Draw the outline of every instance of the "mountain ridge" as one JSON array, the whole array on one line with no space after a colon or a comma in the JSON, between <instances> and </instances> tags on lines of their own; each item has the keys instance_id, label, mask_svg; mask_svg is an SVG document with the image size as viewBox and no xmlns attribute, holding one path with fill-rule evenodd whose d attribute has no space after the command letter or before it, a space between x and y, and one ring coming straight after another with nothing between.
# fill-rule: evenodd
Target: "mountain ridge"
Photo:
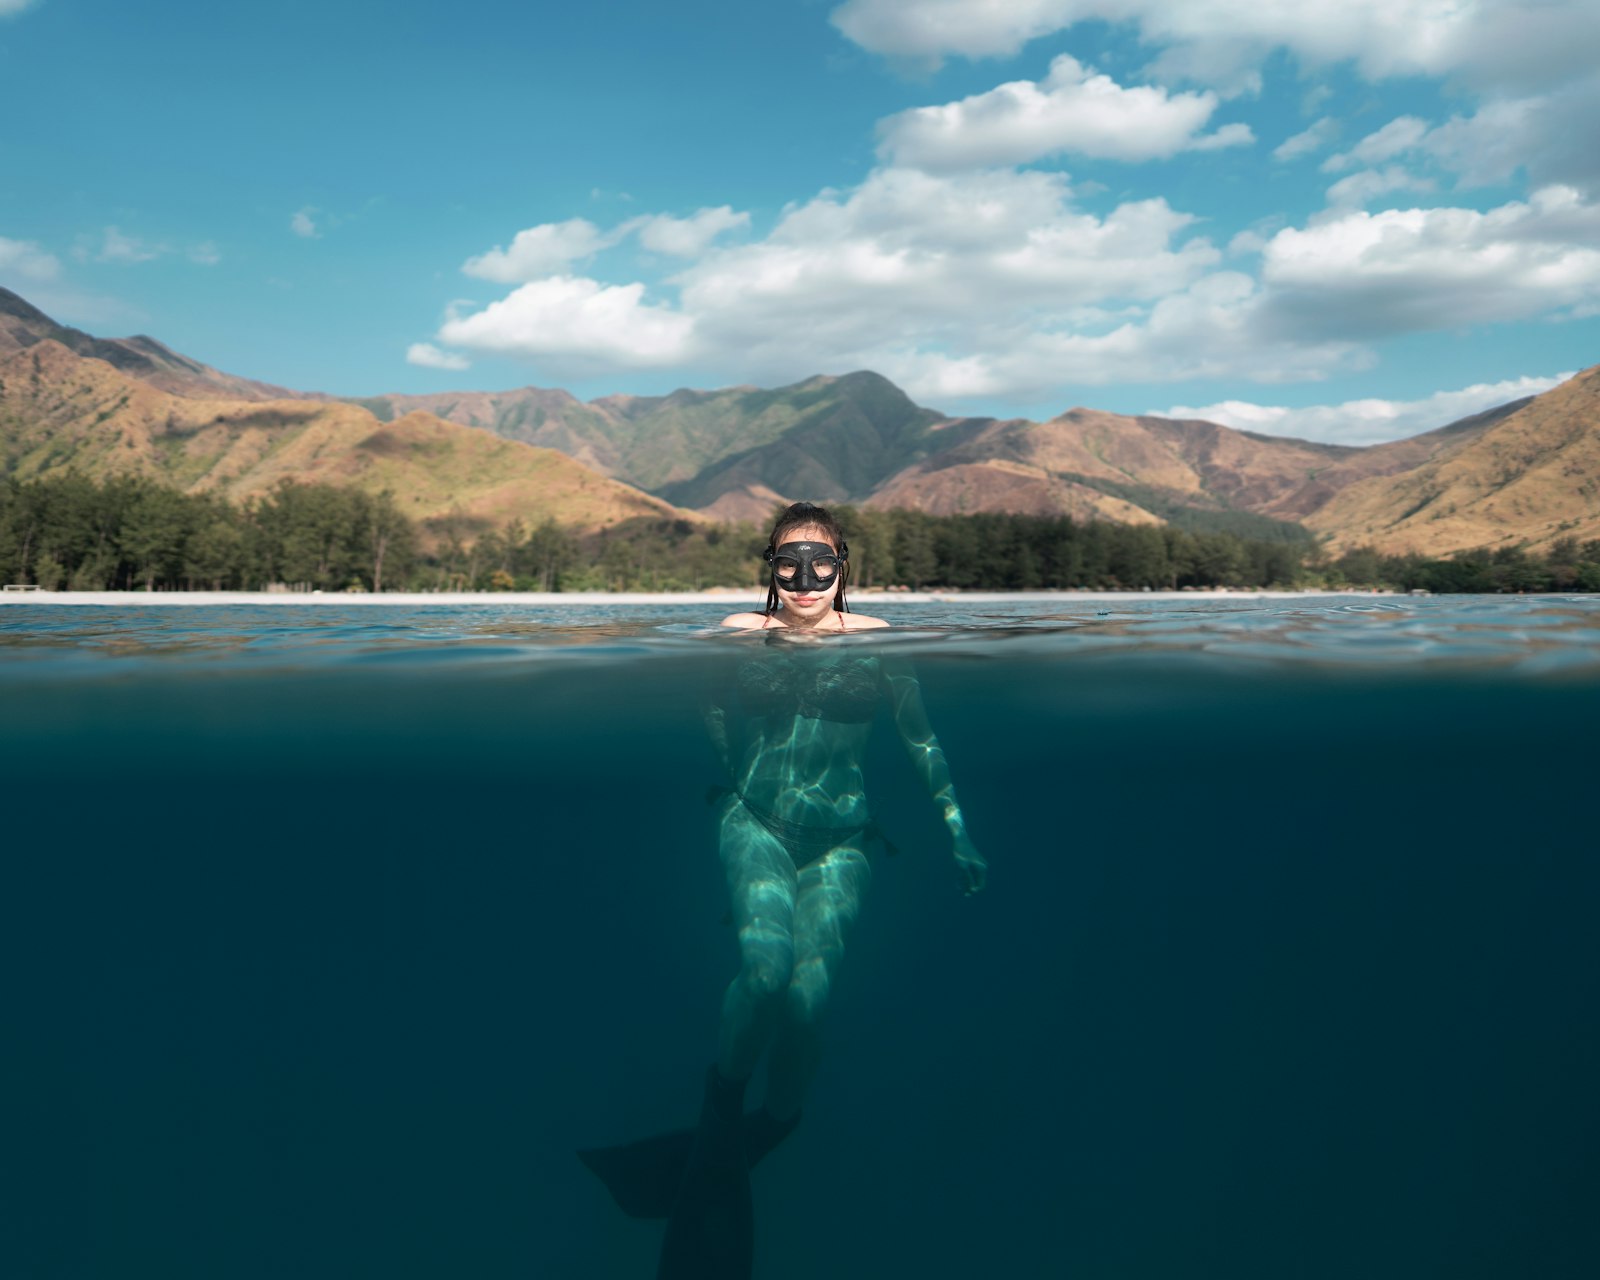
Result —
<instances>
[{"instance_id":1,"label":"mountain ridge","mask_svg":"<svg viewBox=\"0 0 1600 1280\"><path fill-rule=\"evenodd\" d=\"M363 408L338 401L207 399L164 392L94 356L83 356L49 337L0 358L0 474L26 480L71 470L96 480L110 475L142 476L194 492L216 491L234 500L262 495L284 481L351 485L373 493L390 490L405 513L428 525L446 519L481 529L546 519L591 532L637 517L700 518L583 466L564 454L495 437L416 410L384 424Z\"/></svg>"},{"instance_id":2,"label":"mountain ridge","mask_svg":"<svg viewBox=\"0 0 1600 1280\"><path fill-rule=\"evenodd\" d=\"M1335 550L1362 544L1434 554L1519 541L1538 547L1562 536L1600 536L1600 502L1590 475L1600 475L1600 396L1571 389L1599 385L1594 368L1541 396L1523 398L1404 439L1371 446L1329 444L1243 431L1203 420L1115 414L1079 405L1047 421L952 417L917 404L889 380L869 370L811 377L780 388L678 389L664 396L607 395L585 402L558 387L347 397L295 392L220 372L145 337L102 339L59 325L15 294L0 289L0 362L30 387L39 379L17 360L49 345L134 383L75 404L0 389L0 458L7 474L26 474L75 454L87 465L112 465L108 451L122 438L122 466L166 467L191 484L245 484L281 466L251 452L266 431L307 475L350 474L366 484L411 467L437 474L403 478L432 511L447 502L445 474L486 521L529 501L603 526L624 511L676 518L765 521L774 508L794 498L943 514L1011 512L1158 525L1175 519L1254 522L1263 534L1308 528ZM565 483L595 498L605 482L612 504L565 502L549 486ZM313 428L327 437L319 451L288 450L282 440ZM547 451L579 468L562 476L530 459ZM207 411L235 435L226 443L194 422ZM84 380L53 356L50 377ZM131 419L147 423L131 446L124 430ZM155 413L175 426L157 431L145 420ZM401 463L403 447L433 463ZM140 387L173 403L144 404ZM522 479L498 484L495 465Z\"/></svg>"}]
</instances>

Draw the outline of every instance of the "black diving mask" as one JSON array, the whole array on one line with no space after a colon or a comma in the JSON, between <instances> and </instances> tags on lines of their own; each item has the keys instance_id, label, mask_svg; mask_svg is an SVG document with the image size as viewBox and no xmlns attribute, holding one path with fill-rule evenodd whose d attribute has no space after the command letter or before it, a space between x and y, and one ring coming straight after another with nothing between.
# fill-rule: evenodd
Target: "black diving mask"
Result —
<instances>
[{"instance_id":1,"label":"black diving mask","mask_svg":"<svg viewBox=\"0 0 1600 1280\"><path fill-rule=\"evenodd\" d=\"M763 556L771 566L774 581L783 589L798 593L823 593L839 580L844 560L829 544L820 542L796 541L787 542L776 548L768 547Z\"/></svg>"}]
</instances>

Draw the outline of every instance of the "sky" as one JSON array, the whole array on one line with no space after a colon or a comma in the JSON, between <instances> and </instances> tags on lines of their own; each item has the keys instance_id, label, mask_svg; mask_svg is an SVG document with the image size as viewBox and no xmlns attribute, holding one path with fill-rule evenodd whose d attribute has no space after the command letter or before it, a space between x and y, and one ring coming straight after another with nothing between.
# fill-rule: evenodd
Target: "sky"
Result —
<instances>
[{"instance_id":1,"label":"sky","mask_svg":"<svg viewBox=\"0 0 1600 1280\"><path fill-rule=\"evenodd\" d=\"M290 387L346 395L559 385L582 397L794 381L872 368L943 413L1048 419L1072 407L1207 418L1254 431L1360 445L1407 436L1549 386L1600 360L1600 39L1592 0L1053 0L594 0L584 5L293 0L238 7L182 0L0 0L0 282L61 321L106 337L145 333L220 369Z\"/></svg>"}]
</instances>

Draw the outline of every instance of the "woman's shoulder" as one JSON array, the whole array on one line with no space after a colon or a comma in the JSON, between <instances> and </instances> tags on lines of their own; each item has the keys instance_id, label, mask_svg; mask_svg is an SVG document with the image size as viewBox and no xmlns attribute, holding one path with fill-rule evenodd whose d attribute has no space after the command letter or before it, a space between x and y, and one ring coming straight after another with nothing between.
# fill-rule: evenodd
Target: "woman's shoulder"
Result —
<instances>
[{"instance_id":1,"label":"woman's shoulder","mask_svg":"<svg viewBox=\"0 0 1600 1280\"><path fill-rule=\"evenodd\" d=\"M874 617L852 613L840 616L845 620L843 630L860 630L880 628L886 628L891 625L888 621Z\"/></svg>"},{"instance_id":2,"label":"woman's shoulder","mask_svg":"<svg viewBox=\"0 0 1600 1280\"><path fill-rule=\"evenodd\" d=\"M731 615L723 619L720 625L724 627L743 629L759 629L765 626L768 621L767 614L753 612L744 612Z\"/></svg>"}]
</instances>

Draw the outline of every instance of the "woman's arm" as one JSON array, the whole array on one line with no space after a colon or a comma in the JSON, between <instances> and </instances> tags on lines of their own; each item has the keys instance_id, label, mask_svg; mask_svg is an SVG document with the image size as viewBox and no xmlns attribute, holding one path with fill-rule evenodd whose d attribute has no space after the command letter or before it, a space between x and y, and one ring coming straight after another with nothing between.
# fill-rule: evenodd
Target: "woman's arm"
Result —
<instances>
[{"instance_id":1,"label":"woman's arm","mask_svg":"<svg viewBox=\"0 0 1600 1280\"><path fill-rule=\"evenodd\" d=\"M734 779L733 763L731 758L728 732L726 708L719 699L712 698L703 704L703 715L708 733L718 758L730 780Z\"/></svg>"},{"instance_id":2,"label":"woman's arm","mask_svg":"<svg viewBox=\"0 0 1600 1280\"><path fill-rule=\"evenodd\" d=\"M945 756L928 718L917 678L909 662L887 656L881 659L881 670L895 725L914 767L922 778L952 837L954 856L965 893L970 896L985 887L988 865L969 837Z\"/></svg>"}]
</instances>

